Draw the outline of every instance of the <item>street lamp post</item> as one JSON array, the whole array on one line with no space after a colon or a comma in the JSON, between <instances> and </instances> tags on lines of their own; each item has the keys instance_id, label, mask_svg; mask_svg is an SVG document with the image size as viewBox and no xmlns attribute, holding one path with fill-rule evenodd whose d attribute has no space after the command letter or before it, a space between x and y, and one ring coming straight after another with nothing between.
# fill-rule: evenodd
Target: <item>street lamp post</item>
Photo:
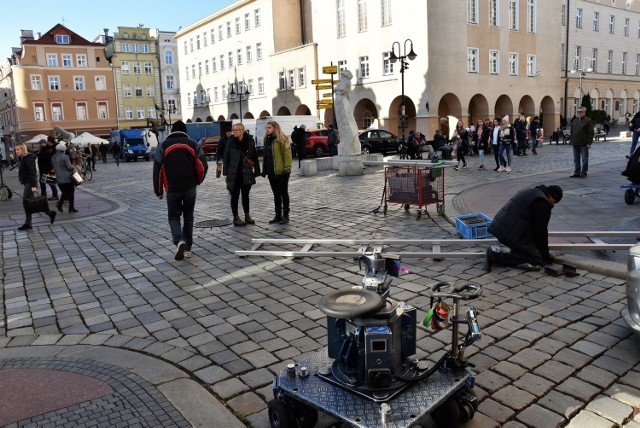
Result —
<instances>
[{"instance_id":1,"label":"street lamp post","mask_svg":"<svg viewBox=\"0 0 640 428\"><path fill-rule=\"evenodd\" d=\"M400 59L401 84L402 98L400 123L400 127L402 130L402 141L405 143L406 116L404 86L404 73L408 66L407 58L410 60L414 60L417 56L413 50L413 43L411 39L406 39L403 46L403 51L401 51L401 44L397 41L392 44L392 50L389 59L391 63L395 63ZM409 43L410 50L407 55L407 43ZM397 44L398 54L395 50Z\"/></svg>"},{"instance_id":2,"label":"street lamp post","mask_svg":"<svg viewBox=\"0 0 640 428\"><path fill-rule=\"evenodd\" d=\"M243 80L238 82L232 83L228 86L230 87L229 94L229 98L233 100L238 96L239 107L240 117L240 122L242 123L243 116L242 115L242 103L244 95L248 98L250 92L248 86Z\"/></svg>"},{"instance_id":3,"label":"street lamp post","mask_svg":"<svg viewBox=\"0 0 640 428\"><path fill-rule=\"evenodd\" d=\"M586 76L588 72L592 72L594 68L590 67L592 59L589 57L585 57L582 64L580 64L580 58L576 58L576 65L581 65L581 66L571 70L571 74L579 73L579 100L577 104L579 108L580 104L581 106L583 95L583 80ZM588 63L589 67L586 66Z\"/></svg>"}]
</instances>

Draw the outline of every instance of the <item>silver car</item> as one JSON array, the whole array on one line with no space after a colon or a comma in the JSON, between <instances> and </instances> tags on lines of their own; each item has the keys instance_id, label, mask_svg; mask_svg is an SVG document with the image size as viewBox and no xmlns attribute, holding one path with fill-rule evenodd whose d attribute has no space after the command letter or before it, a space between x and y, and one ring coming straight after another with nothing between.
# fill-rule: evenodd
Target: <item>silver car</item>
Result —
<instances>
[{"instance_id":1,"label":"silver car","mask_svg":"<svg viewBox=\"0 0 640 428\"><path fill-rule=\"evenodd\" d=\"M620 313L623 319L635 332L640 333L640 244L636 244L629 250L628 269L628 275L626 292L627 296L627 307L622 309Z\"/></svg>"}]
</instances>

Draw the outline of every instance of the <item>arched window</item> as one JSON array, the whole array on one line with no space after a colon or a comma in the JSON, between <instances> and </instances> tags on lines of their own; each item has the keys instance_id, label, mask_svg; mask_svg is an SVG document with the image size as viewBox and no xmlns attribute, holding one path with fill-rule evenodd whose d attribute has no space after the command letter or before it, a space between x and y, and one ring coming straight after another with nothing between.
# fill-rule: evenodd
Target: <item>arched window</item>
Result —
<instances>
[{"instance_id":1,"label":"arched window","mask_svg":"<svg viewBox=\"0 0 640 428\"><path fill-rule=\"evenodd\" d=\"M370 127L373 123L374 122L374 118L369 110L365 110L363 113L363 128L366 129Z\"/></svg>"}]
</instances>

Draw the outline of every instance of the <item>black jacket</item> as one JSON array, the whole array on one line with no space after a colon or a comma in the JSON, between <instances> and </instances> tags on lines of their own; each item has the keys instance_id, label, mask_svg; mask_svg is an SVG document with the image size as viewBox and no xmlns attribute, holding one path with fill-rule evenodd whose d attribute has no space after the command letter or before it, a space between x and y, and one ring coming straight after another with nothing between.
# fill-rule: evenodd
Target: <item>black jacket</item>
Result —
<instances>
[{"instance_id":1,"label":"black jacket","mask_svg":"<svg viewBox=\"0 0 640 428\"><path fill-rule=\"evenodd\" d=\"M24 185L28 184L32 187L37 187L39 180L39 176L37 164L37 158L35 154L31 153L27 153L22 156L20 164L18 173L19 177L19 182Z\"/></svg>"},{"instance_id":2,"label":"black jacket","mask_svg":"<svg viewBox=\"0 0 640 428\"><path fill-rule=\"evenodd\" d=\"M159 196L163 194L163 188L168 192L179 192L191 189L202 183L206 175L208 168L206 156L199 144L189 138L185 132L172 132L157 149L154 160L153 177L154 193Z\"/></svg>"},{"instance_id":3,"label":"black jacket","mask_svg":"<svg viewBox=\"0 0 640 428\"><path fill-rule=\"evenodd\" d=\"M531 242L538 250L543 260L547 261L551 259L548 246L548 225L551 214L551 209L545 185L522 190L512 197L498 212L489 226L489 232L497 238L499 242L508 247L516 247Z\"/></svg>"},{"instance_id":4,"label":"black jacket","mask_svg":"<svg viewBox=\"0 0 640 428\"><path fill-rule=\"evenodd\" d=\"M225 149L222 174L226 177L226 183L227 189L231 191L237 186L250 186L256 183L255 177L260 175L260 166L254 140L251 136L245 133L241 142L234 135L229 139ZM254 165L250 167L248 160Z\"/></svg>"},{"instance_id":5,"label":"black jacket","mask_svg":"<svg viewBox=\"0 0 640 428\"><path fill-rule=\"evenodd\" d=\"M40 174L47 174L53 170L51 159L56 152L55 147L47 145L40 150L37 157Z\"/></svg>"}]
</instances>

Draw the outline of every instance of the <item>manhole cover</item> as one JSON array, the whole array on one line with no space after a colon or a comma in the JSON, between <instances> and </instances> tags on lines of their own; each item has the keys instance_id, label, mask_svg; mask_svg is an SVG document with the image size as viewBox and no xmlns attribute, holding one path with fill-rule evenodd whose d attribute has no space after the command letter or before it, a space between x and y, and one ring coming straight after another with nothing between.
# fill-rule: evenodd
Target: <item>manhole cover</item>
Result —
<instances>
[{"instance_id":1,"label":"manhole cover","mask_svg":"<svg viewBox=\"0 0 640 428\"><path fill-rule=\"evenodd\" d=\"M195 223L195 227L202 228L207 228L220 227L228 225L232 223L232 219L211 219L213 220L208 220L202 221Z\"/></svg>"}]
</instances>

